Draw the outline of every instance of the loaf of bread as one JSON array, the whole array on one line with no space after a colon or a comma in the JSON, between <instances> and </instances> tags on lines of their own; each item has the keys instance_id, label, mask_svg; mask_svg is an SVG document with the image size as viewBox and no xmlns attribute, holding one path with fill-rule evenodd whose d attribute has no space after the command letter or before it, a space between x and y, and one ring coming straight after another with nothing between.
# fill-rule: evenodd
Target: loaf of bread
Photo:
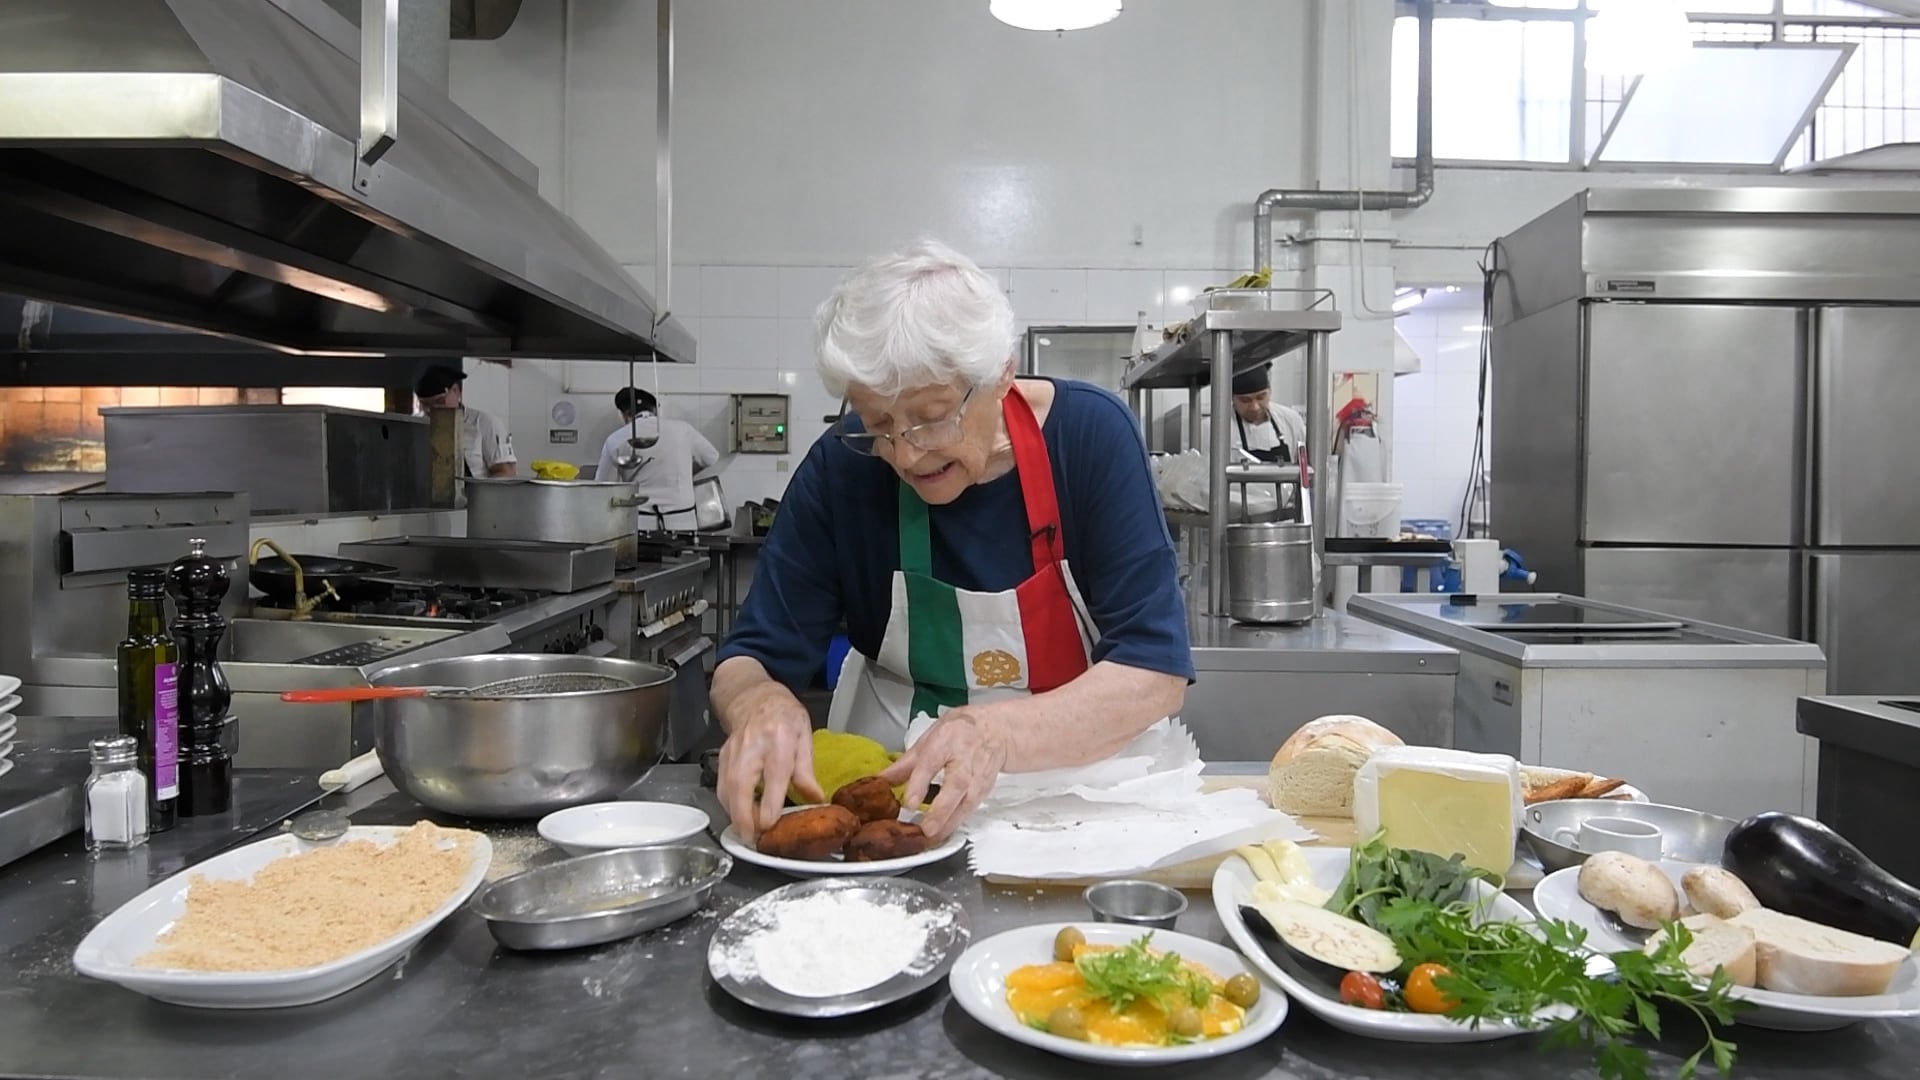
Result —
<instances>
[{"instance_id":1,"label":"loaf of bread","mask_svg":"<svg viewBox=\"0 0 1920 1080\"><path fill-rule=\"evenodd\" d=\"M1713 915L1698 914L1679 920L1691 933L1692 941L1680 957L1692 975L1709 979L1716 970L1724 969L1733 985L1752 988L1756 983L1758 967L1756 936L1751 929L1722 921ZM1664 944L1665 929L1650 936L1644 951L1651 956Z\"/></svg>"},{"instance_id":2,"label":"loaf of bread","mask_svg":"<svg viewBox=\"0 0 1920 1080\"><path fill-rule=\"evenodd\" d=\"M1313 720L1295 731L1281 746L1271 761L1269 776L1269 799L1274 808L1293 815L1344 818L1352 816L1355 777L1361 767L1378 748L1403 746L1403 741L1382 726L1359 716L1329 716Z\"/></svg>"},{"instance_id":3,"label":"loaf of bread","mask_svg":"<svg viewBox=\"0 0 1920 1080\"><path fill-rule=\"evenodd\" d=\"M1905 948L1767 909L1752 909L1726 921L1752 931L1757 940L1757 985L1762 989L1790 993L1829 996L1863 996L1884 994L1910 953Z\"/></svg>"}]
</instances>

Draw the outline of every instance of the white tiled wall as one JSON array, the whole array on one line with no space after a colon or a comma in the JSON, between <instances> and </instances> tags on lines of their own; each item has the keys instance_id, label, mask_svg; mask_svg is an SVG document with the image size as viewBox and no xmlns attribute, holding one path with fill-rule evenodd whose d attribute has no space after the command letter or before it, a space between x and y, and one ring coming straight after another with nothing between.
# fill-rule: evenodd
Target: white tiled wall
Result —
<instances>
[{"instance_id":1,"label":"white tiled wall","mask_svg":"<svg viewBox=\"0 0 1920 1080\"><path fill-rule=\"evenodd\" d=\"M850 268L843 266L675 266L670 308L695 333L699 359L695 365L660 365L658 381L665 414L693 423L725 454L729 439L727 410L732 393L783 393L791 396L791 455L740 455L727 462L722 479L729 504L780 497L792 468L827 427L823 418L836 412L839 404L820 384L813 367L813 312ZM1022 333L1028 325L1134 325L1140 310L1156 325L1191 315L1190 298L1208 285L1225 284L1240 272L1227 269L988 268L1009 295ZM520 361L515 363L507 412L522 463L543 457L592 464L605 437L618 424L611 397L628 379L625 365ZM574 406L578 443L550 444L552 407L563 399ZM655 284L652 266L627 267L651 291ZM637 370L636 383L649 390L656 384L654 370L644 365Z\"/></svg>"},{"instance_id":2,"label":"white tiled wall","mask_svg":"<svg viewBox=\"0 0 1920 1080\"><path fill-rule=\"evenodd\" d=\"M1476 289L1445 301L1429 301L1401 316L1396 325L1422 362L1420 372L1395 376L1391 431L1395 480L1404 486L1401 517L1457 520L1468 483L1476 417L1481 313Z\"/></svg>"}]
</instances>

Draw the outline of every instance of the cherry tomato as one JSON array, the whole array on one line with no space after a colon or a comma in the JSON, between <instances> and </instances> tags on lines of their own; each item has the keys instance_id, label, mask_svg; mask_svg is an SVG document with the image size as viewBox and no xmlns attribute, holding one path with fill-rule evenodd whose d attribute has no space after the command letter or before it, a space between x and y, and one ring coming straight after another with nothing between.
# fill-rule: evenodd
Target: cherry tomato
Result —
<instances>
[{"instance_id":1,"label":"cherry tomato","mask_svg":"<svg viewBox=\"0 0 1920 1080\"><path fill-rule=\"evenodd\" d=\"M1450 1012L1458 1006L1458 1001L1440 990L1435 984L1435 979L1451 974L1444 966L1430 963L1414 966L1407 979L1404 989L1404 996L1409 1008L1418 1013L1441 1014Z\"/></svg>"},{"instance_id":2,"label":"cherry tomato","mask_svg":"<svg viewBox=\"0 0 1920 1080\"><path fill-rule=\"evenodd\" d=\"M1384 1008L1385 994L1379 981L1375 976L1360 972L1348 972L1342 979L1339 986L1339 995L1342 1003L1366 1009L1378 1010Z\"/></svg>"}]
</instances>

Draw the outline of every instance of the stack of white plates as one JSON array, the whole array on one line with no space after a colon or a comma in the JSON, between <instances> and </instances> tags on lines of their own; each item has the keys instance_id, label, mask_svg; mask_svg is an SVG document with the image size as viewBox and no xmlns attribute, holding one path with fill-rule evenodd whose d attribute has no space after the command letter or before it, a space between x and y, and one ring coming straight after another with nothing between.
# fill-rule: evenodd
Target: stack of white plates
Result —
<instances>
[{"instance_id":1,"label":"stack of white plates","mask_svg":"<svg viewBox=\"0 0 1920 1080\"><path fill-rule=\"evenodd\" d=\"M16 693L22 681L14 676L0 675L0 776L3 776L14 767L10 756L15 744L17 722L13 714L23 699Z\"/></svg>"}]
</instances>

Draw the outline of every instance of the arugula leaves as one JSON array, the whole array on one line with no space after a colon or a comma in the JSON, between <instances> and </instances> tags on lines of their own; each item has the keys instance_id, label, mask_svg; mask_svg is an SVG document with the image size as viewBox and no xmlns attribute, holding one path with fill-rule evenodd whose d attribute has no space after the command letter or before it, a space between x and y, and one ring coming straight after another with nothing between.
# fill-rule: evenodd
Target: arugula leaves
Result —
<instances>
[{"instance_id":1,"label":"arugula leaves","mask_svg":"<svg viewBox=\"0 0 1920 1080\"><path fill-rule=\"evenodd\" d=\"M1730 1072L1736 1046L1716 1033L1713 1023L1730 1024L1737 1003L1729 997L1730 981L1722 970L1703 988L1694 982L1680 956L1692 940L1685 926L1673 925L1655 953L1623 952L1609 956L1617 972L1610 980L1589 976L1584 930L1567 923L1543 920L1534 925L1497 921L1477 923L1470 897L1475 877L1498 880L1452 860L1389 848L1378 836L1354 849L1349 870L1327 908L1360 920L1390 937L1408 966L1438 962L1450 971L1435 986L1459 1003L1448 1015L1459 1022L1505 1021L1545 1030L1547 1047L1589 1047L1605 1080L1643 1080L1649 1069L1648 1051L1626 1041L1640 1031L1659 1039L1662 1004L1689 1013L1703 1028L1706 1043L1682 1064L1681 1077L1693 1077L1708 1054L1719 1073Z\"/></svg>"},{"instance_id":2,"label":"arugula leaves","mask_svg":"<svg viewBox=\"0 0 1920 1080\"><path fill-rule=\"evenodd\" d=\"M1176 953L1156 955L1148 950L1153 934L1149 933L1119 949L1102 952L1086 952L1076 959L1076 966L1092 996L1106 999L1113 1011L1120 1012L1138 1000L1149 1000L1165 1008L1171 1000L1184 996L1195 1008L1204 1006L1212 996L1212 988L1205 977L1184 966Z\"/></svg>"}]
</instances>

